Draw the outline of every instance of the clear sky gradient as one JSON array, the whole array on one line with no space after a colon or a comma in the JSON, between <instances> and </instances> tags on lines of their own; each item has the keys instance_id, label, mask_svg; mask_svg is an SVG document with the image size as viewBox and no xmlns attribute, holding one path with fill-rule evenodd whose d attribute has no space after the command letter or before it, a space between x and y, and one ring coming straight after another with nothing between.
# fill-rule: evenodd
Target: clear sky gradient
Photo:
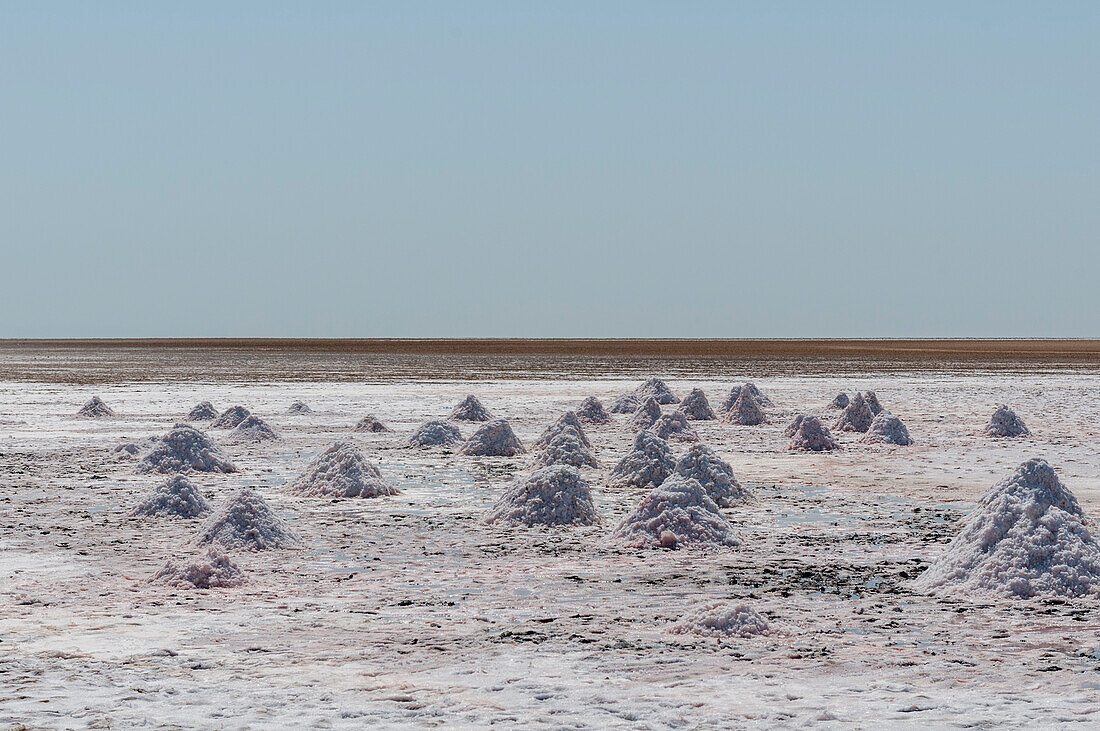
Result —
<instances>
[{"instance_id":1,"label":"clear sky gradient","mask_svg":"<svg viewBox=\"0 0 1100 731\"><path fill-rule=\"evenodd\" d=\"M0 2L0 337L298 336L307 337L712 337L1100 336L1100 2L793 3L573 2L68 3Z\"/></svg>"}]
</instances>

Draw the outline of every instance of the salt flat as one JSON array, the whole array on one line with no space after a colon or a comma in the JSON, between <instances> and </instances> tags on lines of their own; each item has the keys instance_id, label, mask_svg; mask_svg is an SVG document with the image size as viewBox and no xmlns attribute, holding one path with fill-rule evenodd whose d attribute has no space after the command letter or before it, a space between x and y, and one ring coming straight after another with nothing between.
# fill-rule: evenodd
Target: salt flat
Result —
<instances>
[{"instance_id":1,"label":"salt flat","mask_svg":"<svg viewBox=\"0 0 1100 731\"><path fill-rule=\"evenodd\" d=\"M461 377L453 359L395 365L392 358L357 357L357 378L333 377L306 353L279 354L289 375L250 381L250 360L213 353L220 361L197 377L156 380L156 356L141 355L141 378L130 377L136 356L118 353L120 380L83 384L65 359L38 364L34 377L0 383L0 722L38 727L192 727L387 726L708 727L798 725L931 726L1100 724L1100 608L1096 599L1018 600L921 596L909 584L941 552L978 496L1029 457L1044 457L1092 516L1100 515L1100 371L1079 366L1028 371L952 367L814 369L760 367L747 373L715 360L554 361L541 370L502 356ZM453 451L406 449L402 444L421 422L441 417L471 392L529 446L561 413L594 394L606 405L649 375L662 376L679 397L699 386L716 408L732 386L752 379L775 403L761 427L692 421L701 439L727 461L756 501L723 510L743 544L726 549L628 550L609 540L615 525L649 490L607 487L608 471L631 447L630 415L613 415L610 425L584 426L601 467L584 470L602 522L595 526L532 528L485 524L480 520L531 456L470 458ZM193 537L201 521L129 518L126 513L165 475L142 475L113 448L163 433L204 399L221 409L243 404L278 432L280 440L242 445L198 423L240 471L189 477L214 505L246 486L256 489L304 541L304 549L232 554L248 579L241 587L202 592L148 582ZM858 434L834 433L844 449L823 454L787 452L782 430L797 412L835 418L825 407L838 392L868 389L904 421L915 443L910 447L862 444ZM284 486L336 440L353 441L401 494L371 499L335 500L291 496ZM673 633L681 616L718 599L743 602L768 619L771 635L722 639ZM1029 440L993 440L980 433L998 403L1011 404L1034 434ZM117 415L91 421L72 416L96 393ZM352 427L371 412L392 432L352 433ZM285 413L298 399L310 405L309 414ZM467 438L479 425L456 422ZM690 445L670 442L677 457Z\"/></svg>"}]
</instances>

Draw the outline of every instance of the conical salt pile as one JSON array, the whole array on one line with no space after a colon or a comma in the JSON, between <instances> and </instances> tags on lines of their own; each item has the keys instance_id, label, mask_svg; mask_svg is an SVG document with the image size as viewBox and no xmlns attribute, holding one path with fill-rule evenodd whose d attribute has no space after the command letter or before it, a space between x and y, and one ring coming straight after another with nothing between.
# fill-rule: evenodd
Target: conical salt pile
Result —
<instances>
[{"instance_id":1,"label":"conical salt pile","mask_svg":"<svg viewBox=\"0 0 1100 731\"><path fill-rule=\"evenodd\" d=\"M590 450L585 444L581 434L572 426L566 425L562 430L553 435L550 441L533 449L534 453L532 464L537 467L544 467L555 464L566 465L577 467L598 467L598 462Z\"/></svg>"},{"instance_id":2,"label":"conical salt pile","mask_svg":"<svg viewBox=\"0 0 1100 731\"><path fill-rule=\"evenodd\" d=\"M474 395L468 395L465 399L454 407L449 417L450 420L480 422L488 421L492 418L490 413L480 402Z\"/></svg>"},{"instance_id":3,"label":"conical salt pile","mask_svg":"<svg viewBox=\"0 0 1100 731\"><path fill-rule=\"evenodd\" d=\"M557 435L567 428L572 428L577 434L584 446L590 448L591 444L586 435L579 419L576 413L571 411L567 411L553 423L545 429L533 445L533 449L538 449L545 446Z\"/></svg>"},{"instance_id":4,"label":"conical salt pile","mask_svg":"<svg viewBox=\"0 0 1100 731\"><path fill-rule=\"evenodd\" d=\"M226 438L236 442L260 442L278 440L278 436L270 426L260 418L250 414L234 428Z\"/></svg>"},{"instance_id":5,"label":"conical salt pile","mask_svg":"<svg viewBox=\"0 0 1100 731\"><path fill-rule=\"evenodd\" d=\"M213 546L198 555L180 559L171 560L150 579L151 583L163 584L174 587L199 589L228 588L239 586L245 582L244 573L228 554Z\"/></svg>"},{"instance_id":6,"label":"conical salt pile","mask_svg":"<svg viewBox=\"0 0 1100 731\"><path fill-rule=\"evenodd\" d=\"M745 638L758 635L764 635L770 633L770 626L766 619L756 611L745 604L725 602L712 602L686 613L680 621L669 630L674 634L688 634L712 637L738 637Z\"/></svg>"},{"instance_id":7,"label":"conical salt pile","mask_svg":"<svg viewBox=\"0 0 1100 731\"><path fill-rule=\"evenodd\" d=\"M368 414L353 427L352 431L359 433L369 433L388 432L391 430L373 414Z\"/></svg>"},{"instance_id":8,"label":"conical salt pile","mask_svg":"<svg viewBox=\"0 0 1100 731\"><path fill-rule=\"evenodd\" d=\"M462 442L463 438L458 428L443 421L433 420L420 425L406 443L408 447L425 447L450 446Z\"/></svg>"},{"instance_id":9,"label":"conical salt pile","mask_svg":"<svg viewBox=\"0 0 1100 731\"><path fill-rule=\"evenodd\" d=\"M649 548L673 548L691 546L738 546L741 541L736 532L711 498L697 480L673 474L643 500L637 508L626 516L612 534L612 539L626 547Z\"/></svg>"},{"instance_id":10,"label":"conical salt pile","mask_svg":"<svg viewBox=\"0 0 1100 731\"><path fill-rule=\"evenodd\" d=\"M1083 511L1073 494L1061 483L1052 467L1042 459L1032 459L1020 465L1012 475L993 486L981 499L966 519L957 536L914 583L916 590L935 592L984 593L1011 597L1100 595L1100 549L1094 537L1095 524Z\"/></svg>"},{"instance_id":11,"label":"conical salt pile","mask_svg":"<svg viewBox=\"0 0 1100 731\"><path fill-rule=\"evenodd\" d=\"M680 405L680 410L689 420L714 420L718 418L710 405L705 393L700 388L694 388L683 400Z\"/></svg>"},{"instance_id":12,"label":"conical salt pile","mask_svg":"<svg viewBox=\"0 0 1100 731\"><path fill-rule=\"evenodd\" d=\"M1002 404L997 407L983 431L986 436L1013 438L1030 436L1031 433L1022 420L1018 417L1014 411L1007 406Z\"/></svg>"},{"instance_id":13,"label":"conical salt pile","mask_svg":"<svg viewBox=\"0 0 1100 731\"><path fill-rule=\"evenodd\" d=\"M233 406L224 412L211 423L210 428L218 428L231 429L236 427L250 415L249 410L242 406Z\"/></svg>"},{"instance_id":14,"label":"conical salt pile","mask_svg":"<svg viewBox=\"0 0 1100 731\"><path fill-rule=\"evenodd\" d=\"M77 413L77 417L97 419L113 417L115 415L114 411L105 404L99 396L93 396Z\"/></svg>"},{"instance_id":15,"label":"conical salt pile","mask_svg":"<svg viewBox=\"0 0 1100 731\"><path fill-rule=\"evenodd\" d=\"M750 426L762 424L766 419L765 414L747 385L740 389L738 397L724 416L723 421L727 423Z\"/></svg>"},{"instance_id":16,"label":"conical salt pile","mask_svg":"<svg viewBox=\"0 0 1100 731\"><path fill-rule=\"evenodd\" d=\"M598 398L594 396L590 396L585 398L575 412L578 418L582 422L597 425L609 423L611 418Z\"/></svg>"},{"instance_id":17,"label":"conical salt pile","mask_svg":"<svg viewBox=\"0 0 1100 731\"><path fill-rule=\"evenodd\" d=\"M668 444L651 432L643 430L635 436L632 451L616 464L610 475L610 483L617 486L634 486L639 487L656 486L662 483L674 469L676 463Z\"/></svg>"},{"instance_id":18,"label":"conical salt pile","mask_svg":"<svg viewBox=\"0 0 1100 731\"><path fill-rule=\"evenodd\" d=\"M838 431L859 432L867 432L874 417L862 394L857 392L835 422L832 428Z\"/></svg>"},{"instance_id":19,"label":"conical salt pile","mask_svg":"<svg viewBox=\"0 0 1100 731\"><path fill-rule=\"evenodd\" d=\"M230 473L238 471L224 453L208 439L204 433L186 424L179 423L175 425L171 431L155 440L151 449L138 463L135 468L138 473L174 473L203 472Z\"/></svg>"},{"instance_id":20,"label":"conical salt pile","mask_svg":"<svg viewBox=\"0 0 1100 731\"><path fill-rule=\"evenodd\" d=\"M799 413L784 429L783 436L790 438L796 433L803 420L805 419L807 415Z\"/></svg>"},{"instance_id":21,"label":"conical salt pile","mask_svg":"<svg viewBox=\"0 0 1100 731\"><path fill-rule=\"evenodd\" d=\"M649 397L645 401L635 412L629 423L629 428L634 431L638 431L650 428L662 415L662 411L655 398Z\"/></svg>"},{"instance_id":22,"label":"conical salt pile","mask_svg":"<svg viewBox=\"0 0 1100 731\"><path fill-rule=\"evenodd\" d=\"M752 495L749 490L741 486L734 475L731 466L705 445L697 444L692 446L677 462L674 469L675 474L697 480L719 507L730 507L752 500Z\"/></svg>"},{"instance_id":23,"label":"conical salt pile","mask_svg":"<svg viewBox=\"0 0 1100 731\"><path fill-rule=\"evenodd\" d=\"M829 451L840 449L840 445L831 434L828 428L816 416L805 416L799 422L788 444L788 449L794 451L812 451L816 452Z\"/></svg>"},{"instance_id":24,"label":"conical salt pile","mask_svg":"<svg viewBox=\"0 0 1100 731\"><path fill-rule=\"evenodd\" d=\"M865 401L873 415L877 415L883 411L883 408L879 402L876 394L873 390L870 390L862 392Z\"/></svg>"},{"instance_id":25,"label":"conical salt pile","mask_svg":"<svg viewBox=\"0 0 1100 731\"><path fill-rule=\"evenodd\" d=\"M302 496L348 498L369 498L399 494L398 490L386 482L378 468L367 461L355 445L345 442L336 442L313 460L302 474L288 484L288 491Z\"/></svg>"},{"instance_id":26,"label":"conical salt pile","mask_svg":"<svg viewBox=\"0 0 1100 731\"><path fill-rule=\"evenodd\" d=\"M178 475L151 489L128 514L133 517L175 517L188 519L201 517L210 511L210 504L186 477Z\"/></svg>"},{"instance_id":27,"label":"conical salt pile","mask_svg":"<svg viewBox=\"0 0 1100 731\"><path fill-rule=\"evenodd\" d=\"M591 525L599 521L589 487L575 467L558 465L542 468L523 478L517 478L505 492L486 516L485 521L531 526L540 525Z\"/></svg>"},{"instance_id":28,"label":"conical salt pile","mask_svg":"<svg viewBox=\"0 0 1100 731\"><path fill-rule=\"evenodd\" d=\"M886 443L904 446L912 446L913 442L906 427L900 419L887 410L882 410L874 418L867 432L861 440L868 443Z\"/></svg>"},{"instance_id":29,"label":"conical salt pile","mask_svg":"<svg viewBox=\"0 0 1100 731\"><path fill-rule=\"evenodd\" d=\"M470 456L500 456L509 457L526 452L523 446L514 433L507 420L503 419L496 419L481 427L463 444L457 453Z\"/></svg>"},{"instance_id":30,"label":"conical salt pile","mask_svg":"<svg viewBox=\"0 0 1100 731\"><path fill-rule=\"evenodd\" d=\"M189 421L210 421L215 420L219 417L219 413L210 401L203 401L191 409L186 418Z\"/></svg>"},{"instance_id":31,"label":"conical salt pile","mask_svg":"<svg viewBox=\"0 0 1100 731\"><path fill-rule=\"evenodd\" d=\"M618 397L613 403L610 409L610 413L625 414L634 414L642 403L632 394L625 394Z\"/></svg>"},{"instance_id":32,"label":"conical salt pile","mask_svg":"<svg viewBox=\"0 0 1100 731\"><path fill-rule=\"evenodd\" d=\"M676 397L662 380L658 378L649 378L634 390L633 394L639 402L643 402L649 398L654 398L658 404L663 405L678 403L680 400Z\"/></svg>"},{"instance_id":33,"label":"conical salt pile","mask_svg":"<svg viewBox=\"0 0 1100 731\"><path fill-rule=\"evenodd\" d=\"M661 415L650 428L658 437L666 440L670 439L693 442L698 440L698 435L685 416L680 410Z\"/></svg>"},{"instance_id":34,"label":"conical salt pile","mask_svg":"<svg viewBox=\"0 0 1100 731\"><path fill-rule=\"evenodd\" d=\"M192 545L205 545L216 543L228 549L264 550L273 549L297 548L302 545L301 540L271 509L261 496L247 487L229 499L207 518L192 541Z\"/></svg>"},{"instance_id":35,"label":"conical salt pile","mask_svg":"<svg viewBox=\"0 0 1100 731\"><path fill-rule=\"evenodd\" d=\"M296 401L288 407L286 414L291 415L304 415L312 413L312 409L303 401Z\"/></svg>"},{"instance_id":36,"label":"conical salt pile","mask_svg":"<svg viewBox=\"0 0 1100 731\"><path fill-rule=\"evenodd\" d=\"M850 404L850 400L847 394L843 392L839 392L833 399L828 406L829 409L833 409L840 410L845 408Z\"/></svg>"}]
</instances>

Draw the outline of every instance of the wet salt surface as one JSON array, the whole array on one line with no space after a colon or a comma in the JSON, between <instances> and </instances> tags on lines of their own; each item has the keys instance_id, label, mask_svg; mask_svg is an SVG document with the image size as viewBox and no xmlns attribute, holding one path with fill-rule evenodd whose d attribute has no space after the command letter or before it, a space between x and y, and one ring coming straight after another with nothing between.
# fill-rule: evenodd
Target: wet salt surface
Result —
<instances>
[{"instance_id":1,"label":"wet salt surface","mask_svg":"<svg viewBox=\"0 0 1100 731\"><path fill-rule=\"evenodd\" d=\"M484 525L479 519L526 464L526 458L471 458L446 449L408 450L400 445L423 420L442 418L472 389L468 381L387 382L119 383L94 387L119 417L95 422L70 416L92 395L88 388L51 383L0 383L0 722L50 726L133 725L155 717L161 724L205 727L325 724L343 727L507 724L665 727L798 724L1009 725L1096 723L1100 699L1100 616L1094 600L1064 602L942 599L914 594L907 584L942 550L978 497L1030 455L1047 458L1090 515L1100 515L1099 376L1094 371L1025 375L930 373L752 377L776 404L761 427L694 421L693 426L757 498L753 503L724 511L744 542L740 548L708 551L627 550L608 542L609 532L650 490L607 488L607 472L631 447L626 414L607 426L584 426L602 468L585 470L602 524L552 530ZM279 443L231 444L222 430L207 432L242 472L192 480L215 506L244 485L255 488L306 543L300 550L232 554L250 580L239 588L205 591L146 583L195 532L189 521L135 521L124 514L161 476L142 476L110 454L117 444L162 433L204 398L221 405L243 404L279 431ZM835 434L845 450L827 454L789 454L781 430L798 411L815 411L839 390L869 390L906 423L917 444L911 447L860 444L858 434ZM536 440L548 422L592 393L607 402L641 382L634 372L568 381L554 367L552 378L488 379L475 390L527 443ZM402 494L373 500L318 501L287 495L284 485L336 439L352 439ZM668 630L689 611L714 600L745 604L767 618L771 634L743 639L675 635ZM695 386L719 395L747 377L724 370L697 371L681 379L656 365L642 372L661 375L678 395ZM994 405L1009 401L1034 432L1028 440L989 440L979 434ZM350 427L368 411L390 424L393 433L351 434ZM307 400L314 413L287 418L286 403ZM217 365L239 375L243 363Z\"/></svg>"}]
</instances>

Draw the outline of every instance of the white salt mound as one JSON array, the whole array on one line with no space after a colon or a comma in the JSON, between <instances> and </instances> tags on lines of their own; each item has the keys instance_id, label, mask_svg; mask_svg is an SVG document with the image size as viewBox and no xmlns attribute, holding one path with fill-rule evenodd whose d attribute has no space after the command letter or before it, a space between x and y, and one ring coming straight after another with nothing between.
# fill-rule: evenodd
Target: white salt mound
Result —
<instances>
[{"instance_id":1,"label":"white salt mound","mask_svg":"<svg viewBox=\"0 0 1100 731\"><path fill-rule=\"evenodd\" d=\"M188 421L211 421L219 418L219 413L210 401L203 401L192 408L186 417Z\"/></svg>"},{"instance_id":2,"label":"white salt mound","mask_svg":"<svg viewBox=\"0 0 1100 731\"><path fill-rule=\"evenodd\" d=\"M675 396L664 382L658 378L649 378L634 390L633 394L639 402L643 402L649 398L654 398L658 404L663 405L678 403L680 400Z\"/></svg>"},{"instance_id":3,"label":"white salt mound","mask_svg":"<svg viewBox=\"0 0 1100 731\"><path fill-rule=\"evenodd\" d=\"M210 428L219 428L230 429L234 428L251 415L248 409L241 406L233 406L224 412L211 423Z\"/></svg>"},{"instance_id":4,"label":"white salt mound","mask_svg":"<svg viewBox=\"0 0 1100 731\"><path fill-rule=\"evenodd\" d=\"M457 452L469 456L514 456L525 452L523 445L514 433L507 420L503 419L496 419L478 429L462 446Z\"/></svg>"},{"instance_id":5,"label":"white salt mound","mask_svg":"<svg viewBox=\"0 0 1100 731\"><path fill-rule=\"evenodd\" d=\"M865 401L873 414L877 415L883 411L883 408L879 402L876 393L872 390L862 392Z\"/></svg>"},{"instance_id":6,"label":"white salt mound","mask_svg":"<svg viewBox=\"0 0 1100 731\"><path fill-rule=\"evenodd\" d=\"M773 401L766 395L752 382L747 382L743 388L748 389L758 404L763 407L773 407L774 405Z\"/></svg>"},{"instance_id":7,"label":"white salt mound","mask_svg":"<svg viewBox=\"0 0 1100 731\"><path fill-rule=\"evenodd\" d=\"M675 634L689 634L713 637L748 637L767 634L771 631L767 620L748 605L738 603L712 602L704 605L686 614L670 631Z\"/></svg>"},{"instance_id":8,"label":"white salt mound","mask_svg":"<svg viewBox=\"0 0 1100 731\"><path fill-rule=\"evenodd\" d=\"M626 547L647 548L674 548L684 546L738 546L741 541L736 532L697 480L673 474L643 500L635 510L628 514L612 534L612 538Z\"/></svg>"},{"instance_id":9,"label":"white salt mound","mask_svg":"<svg viewBox=\"0 0 1100 731\"><path fill-rule=\"evenodd\" d=\"M577 414L571 411L567 411L553 423L544 430L533 446L534 450L540 448L546 445L557 435L567 428L571 428L576 432L584 446L589 448L592 446L585 433Z\"/></svg>"},{"instance_id":10,"label":"white salt mound","mask_svg":"<svg viewBox=\"0 0 1100 731\"><path fill-rule=\"evenodd\" d=\"M629 428L634 431L648 429L661 417L662 413L660 406L655 398L649 397L638 408L629 422Z\"/></svg>"},{"instance_id":11,"label":"white salt mound","mask_svg":"<svg viewBox=\"0 0 1100 731\"><path fill-rule=\"evenodd\" d=\"M904 446L911 446L913 442L905 425L900 419L889 411L884 409L875 416L868 430L861 441L872 443L886 443Z\"/></svg>"},{"instance_id":12,"label":"white salt mound","mask_svg":"<svg viewBox=\"0 0 1100 731\"><path fill-rule=\"evenodd\" d=\"M633 394L625 394L620 396L614 401L610 410L611 413L632 414L638 409L641 403Z\"/></svg>"},{"instance_id":13,"label":"white salt mound","mask_svg":"<svg viewBox=\"0 0 1100 731\"><path fill-rule=\"evenodd\" d=\"M816 452L829 451L840 449L840 445L831 434L828 428L815 416L805 416L799 422L788 444L788 449L794 451L812 451Z\"/></svg>"},{"instance_id":14,"label":"white salt mound","mask_svg":"<svg viewBox=\"0 0 1100 731\"><path fill-rule=\"evenodd\" d=\"M278 440L278 436L268 424L254 415L249 415L232 430L227 438L237 442L258 442Z\"/></svg>"},{"instance_id":15,"label":"white salt mound","mask_svg":"<svg viewBox=\"0 0 1100 731\"><path fill-rule=\"evenodd\" d=\"M850 404L850 400L847 394L843 392L839 392L833 399L828 406L828 408L840 410L845 408Z\"/></svg>"},{"instance_id":16,"label":"white salt mound","mask_svg":"<svg viewBox=\"0 0 1100 731\"><path fill-rule=\"evenodd\" d=\"M609 423L611 418L598 398L594 396L590 396L585 398L575 412L578 418L582 422L596 425Z\"/></svg>"},{"instance_id":17,"label":"white salt mound","mask_svg":"<svg viewBox=\"0 0 1100 731\"><path fill-rule=\"evenodd\" d=\"M833 426L836 431L861 432L866 432L873 420L874 416L861 393L857 392L839 416Z\"/></svg>"},{"instance_id":18,"label":"white salt mound","mask_svg":"<svg viewBox=\"0 0 1100 731\"><path fill-rule=\"evenodd\" d=\"M650 428L657 436L665 440L672 439L680 441L698 441L698 435L687 419L686 415L678 410L660 416Z\"/></svg>"},{"instance_id":19,"label":"white salt mound","mask_svg":"<svg viewBox=\"0 0 1100 731\"><path fill-rule=\"evenodd\" d=\"M438 420L432 420L420 425L405 444L410 447L424 447L449 446L461 442L463 438L458 428L448 423Z\"/></svg>"},{"instance_id":20,"label":"white salt mound","mask_svg":"<svg viewBox=\"0 0 1100 731\"><path fill-rule=\"evenodd\" d=\"M303 401L294 401L288 408L286 413L290 415L303 415L312 413L312 409Z\"/></svg>"},{"instance_id":21,"label":"white salt mound","mask_svg":"<svg viewBox=\"0 0 1100 731\"><path fill-rule=\"evenodd\" d=\"M750 426L759 425L766 421L765 414L748 386L752 384L747 384L740 390L737 398L725 415L723 421L727 423Z\"/></svg>"},{"instance_id":22,"label":"white salt mound","mask_svg":"<svg viewBox=\"0 0 1100 731\"><path fill-rule=\"evenodd\" d=\"M127 461L139 458L144 453L150 451L158 442L158 437L150 437L136 442L125 442L116 446L113 450L113 455L116 460Z\"/></svg>"},{"instance_id":23,"label":"white salt mound","mask_svg":"<svg viewBox=\"0 0 1100 731\"><path fill-rule=\"evenodd\" d=\"M959 533L913 585L920 591L937 592L980 593L1023 598L1042 596L1070 597L1100 594L1100 549L1094 537L1095 524L1082 510L1074 495L1061 483L1052 467L1042 459L1032 459L1020 465L1012 475L994 485L981 499L966 519Z\"/></svg>"},{"instance_id":24,"label":"white salt mound","mask_svg":"<svg viewBox=\"0 0 1100 731\"><path fill-rule=\"evenodd\" d=\"M1002 404L997 407L983 431L986 436L995 437L1005 437L1010 438L1030 436L1031 433L1022 420L1007 406Z\"/></svg>"},{"instance_id":25,"label":"white salt mound","mask_svg":"<svg viewBox=\"0 0 1100 731\"><path fill-rule=\"evenodd\" d=\"M723 460L710 448L701 444L692 445L677 462L674 469L676 475L697 480L719 507L730 507L752 500L751 492L739 484L729 464Z\"/></svg>"},{"instance_id":26,"label":"white salt mound","mask_svg":"<svg viewBox=\"0 0 1100 731\"><path fill-rule=\"evenodd\" d=\"M631 486L644 487L660 485L675 468L676 462L667 443L648 430L644 430L635 435L632 451L620 460L612 470L610 476L610 483L617 486Z\"/></svg>"},{"instance_id":27,"label":"white salt mound","mask_svg":"<svg viewBox=\"0 0 1100 731\"><path fill-rule=\"evenodd\" d=\"M449 417L449 420L483 422L492 419L490 412L484 408L476 396L468 395L465 399L454 407Z\"/></svg>"},{"instance_id":28,"label":"white salt mound","mask_svg":"<svg viewBox=\"0 0 1100 731\"><path fill-rule=\"evenodd\" d=\"M700 388L693 388L681 403L679 409L689 420L716 420L717 416L711 407L705 394Z\"/></svg>"},{"instance_id":29,"label":"white salt mound","mask_svg":"<svg viewBox=\"0 0 1100 731\"><path fill-rule=\"evenodd\" d=\"M373 414L368 414L353 427L352 431L359 433L369 433L388 432L391 430Z\"/></svg>"},{"instance_id":30,"label":"white salt mound","mask_svg":"<svg viewBox=\"0 0 1100 731\"><path fill-rule=\"evenodd\" d=\"M544 467L555 464L568 465L575 467L598 467L598 462L590 450L585 445L581 436L573 426L567 426L553 436L549 442L534 449L532 464L537 467Z\"/></svg>"},{"instance_id":31,"label":"white salt mound","mask_svg":"<svg viewBox=\"0 0 1100 731\"><path fill-rule=\"evenodd\" d=\"M303 473L288 484L288 491L301 496L347 498L369 498L399 494L398 490L386 482L378 468L366 460L356 445L345 442L336 442L312 461Z\"/></svg>"},{"instance_id":32,"label":"white salt mound","mask_svg":"<svg viewBox=\"0 0 1100 731\"><path fill-rule=\"evenodd\" d=\"M151 489L128 514L133 517L175 517L188 519L201 517L211 510L211 506L199 491L186 477L178 475Z\"/></svg>"},{"instance_id":33,"label":"white salt mound","mask_svg":"<svg viewBox=\"0 0 1100 731\"><path fill-rule=\"evenodd\" d=\"M166 434L156 439L150 451L140 460L135 469L139 473L172 473L205 472L230 473L238 471L224 453L208 439L204 433L186 424L178 423Z\"/></svg>"},{"instance_id":34,"label":"white salt mound","mask_svg":"<svg viewBox=\"0 0 1100 731\"><path fill-rule=\"evenodd\" d=\"M264 550L298 548L303 544L298 537L271 509L261 496L251 489L245 488L224 503L204 521L192 543L196 545L218 544L228 549Z\"/></svg>"},{"instance_id":35,"label":"white salt mound","mask_svg":"<svg viewBox=\"0 0 1100 731\"><path fill-rule=\"evenodd\" d=\"M114 417L114 411L105 404L99 396L93 396L77 413L77 417L94 419Z\"/></svg>"},{"instance_id":36,"label":"white salt mound","mask_svg":"<svg viewBox=\"0 0 1100 731\"><path fill-rule=\"evenodd\" d=\"M799 413L784 429L783 436L790 438L796 433L803 420L805 419L807 415Z\"/></svg>"},{"instance_id":37,"label":"white salt mound","mask_svg":"<svg viewBox=\"0 0 1100 731\"><path fill-rule=\"evenodd\" d=\"M489 523L499 522L529 526L540 525L591 525L599 522L589 487L577 469L571 466L556 465L539 469L526 477L516 479L484 518Z\"/></svg>"},{"instance_id":38,"label":"white salt mound","mask_svg":"<svg viewBox=\"0 0 1100 731\"><path fill-rule=\"evenodd\" d=\"M151 583L159 583L182 588L210 589L215 588L230 588L239 586L245 582L244 574L230 556L217 548L212 546L199 555L188 558L170 561L151 578Z\"/></svg>"}]
</instances>

